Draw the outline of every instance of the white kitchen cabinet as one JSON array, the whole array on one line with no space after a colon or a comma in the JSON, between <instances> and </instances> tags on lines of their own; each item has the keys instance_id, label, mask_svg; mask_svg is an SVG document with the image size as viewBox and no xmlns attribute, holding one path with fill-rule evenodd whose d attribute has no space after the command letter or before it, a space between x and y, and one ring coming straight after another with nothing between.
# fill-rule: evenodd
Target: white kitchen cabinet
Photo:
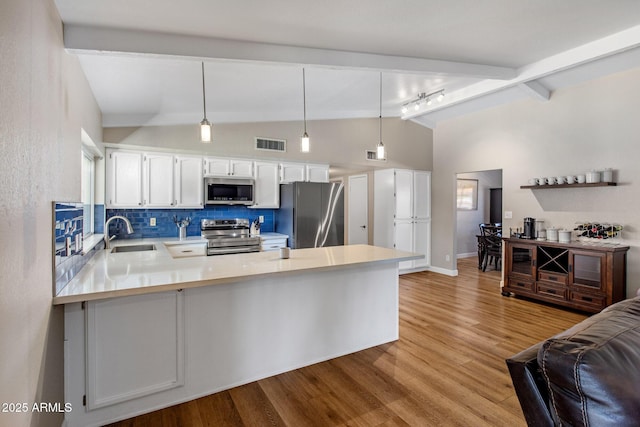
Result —
<instances>
[{"instance_id":1,"label":"white kitchen cabinet","mask_svg":"<svg viewBox=\"0 0 640 427\"><path fill-rule=\"evenodd\" d=\"M114 150L107 150L106 171L106 182L107 196L105 201L108 208L133 207L142 207L143 203L143 152L137 152Z\"/></svg>"},{"instance_id":2,"label":"white kitchen cabinet","mask_svg":"<svg viewBox=\"0 0 640 427\"><path fill-rule=\"evenodd\" d=\"M306 180L310 182L329 182L329 165L315 164L306 164Z\"/></svg>"},{"instance_id":3,"label":"white kitchen cabinet","mask_svg":"<svg viewBox=\"0 0 640 427\"><path fill-rule=\"evenodd\" d=\"M261 240L261 251L276 251L283 247L287 247L287 242L288 236L284 234L268 232L260 234Z\"/></svg>"},{"instance_id":4,"label":"white kitchen cabinet","mask_svg":"<svg viewBox=\"0 0 640 427\"><path fill-rule=\"evenodd\" d=\"M424 254L425 258L417 260L400 263L400 271L414 271L423 270L430 266L430 251L431 231L430 208L430 188L431 172L396 169L374 171L374 245Z\"/></svg>"},{"instance_id":5,"label":"white kitchen cabinet","mask_svg":"<svg viewBox=\"0 0 640 427\"><path fill-rule=\"evenodd\" d=\"M302 182L306 181L306 165L298 163L280 163L280 183Z\"/></svg>"},{"instance_id":6,"label":"white kitchen cabinet","mask_svg":"<svg viewBox=\"0 0 640 427\"><path fill-rule=\"evenodd\" d=\"M195 156L175 156L175 167L174 186L175 196L174 207L183 208L199 208L203 207L204 190L203 185L203 158Z\"/></svg>"},{"instance_id":7,"label":"white kitchen cabinet","mask_svg":"<svg viewBox=\"0 0 640 427\"><path fill-rule=\"evenodd\" d=\"M230 176L246 178L253 178L253 160L236 159L224 158L210 157L205 159L205 176L223 176L225 177Z\"/></svg>"},{"instance_id":8,"label":"white kitchen cabinet","mask_svg":"<svg viewBox=\"0 0 640 427\"><path fill-rule=\"evenodd\" d=\"M178 387L184 385L184 304L183 291L168 292L86 302L86 368L87 378L86 401L88 411Z\"/></svg>"},{"instance_id":9,"label":"white kitchen cabinet","mask_svg":"<svg viewBox=\"0 0 640 427\"><path fill-rule=\"evenodd\" d=\"M281 183L302 182L329 182L329 165L321 164L289 163L281 163L280 168L280 179Z\"/></svg>"},{"instance_id":10,"label":"white kitchen cabinet","mask_svg":"<svg viewBox=\"0 0 640 427\"><path fill-rule=\"evenodd\" d=\"M279 208L280 204L279 193L279 186L280 182L279 177L279 167L278 163L270 162L255 162L254 172L255 170L255 204L249 208Z\"/></svg>"},{"instance_id":11,"label":"white kitchen cabinet","mask_svg":"<svg viewBox=\"0 0 640 427\"><path fill-rule=\"evenodd\" d=\"M160 208L173 206L175 200L174 195L174 158L171 154L151 153L147 153L143 155L143 168L144 172L143 187L143 205L152 208Z\"/></svg>"},{"instance_id":12,"label":"white kitchen cabinet","mask_svg":"<svg viewBox=\"0 0 640 427\"><path fill-rule=\"evenodd\" d=\"M107 153L106 186L107 197L106 202L108 208L203 208L203 161L201 156L185 156L168 153L145 152L128 150L109 149Z\"/></svg>"}]
</instances>

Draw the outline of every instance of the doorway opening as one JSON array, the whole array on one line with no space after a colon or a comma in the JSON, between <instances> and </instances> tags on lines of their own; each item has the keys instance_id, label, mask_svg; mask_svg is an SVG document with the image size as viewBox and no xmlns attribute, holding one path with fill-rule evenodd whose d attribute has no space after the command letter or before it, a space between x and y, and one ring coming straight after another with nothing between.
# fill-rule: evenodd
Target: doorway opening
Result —
<instances>
[{"instance_id":1,"label":"doorway opening","mask_svg":"<svg viewBox=\"0 0 640 427\"><path fill-rule=\"evenodd\" d=\"M502 169L457 173L456 178L459 184L456 188L456 198L458 205L455 224L456 262L457 269L457 259L475 257L479 257L478 245L480 230L479 225L489 223L501 223L503 218L502 199ZM477 265L480 265L480 258Z\"/></svg>"}]
</instances>

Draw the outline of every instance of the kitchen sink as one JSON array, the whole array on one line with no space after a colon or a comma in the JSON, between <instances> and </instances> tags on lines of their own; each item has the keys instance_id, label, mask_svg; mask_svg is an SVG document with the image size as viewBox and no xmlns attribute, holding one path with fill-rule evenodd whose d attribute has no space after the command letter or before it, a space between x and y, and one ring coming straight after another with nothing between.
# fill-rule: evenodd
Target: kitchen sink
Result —
<instances>
[{"instance_id":1,"label":"kitchen sink","mask_svg":"<svg viewBox=\"0 0 640 427\"><path fill-rule=\"evenodd\" d=\"M156 250L156 246L152 244L141 244L139 245L130 245L120 246L114 247L111 251L111 253L129 252L150 251Z\"/></svg>"}]
</instances>

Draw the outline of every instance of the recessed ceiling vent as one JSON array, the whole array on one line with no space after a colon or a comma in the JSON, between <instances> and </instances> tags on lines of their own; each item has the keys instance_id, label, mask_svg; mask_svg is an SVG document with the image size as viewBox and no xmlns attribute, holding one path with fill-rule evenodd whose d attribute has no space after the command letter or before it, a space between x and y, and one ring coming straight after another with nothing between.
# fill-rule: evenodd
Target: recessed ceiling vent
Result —
<instances>
[{"instance_id":1,"label":"recessed ceiling vent","mask_svg":"<svg viewBox=\"0 0 640 427\"><path fill-rule=\"evenodd\" d=\"M373 161L386 161L386 158L382 159L378 159L377 156L377 151L375 150L366 150L366 160Z\"/></svg>"},{"instance_id":2,"label":"recessed ceiling vent","mask_svg":"<svg viewBox=\"0 0 640 427\"><path fill-rule=\"evenodd\" d=\"M255 149L258 150L276 151L281 152L286 152L286 140L280 139L269 138L255 137Z\"/></svg>"}]
</instances>

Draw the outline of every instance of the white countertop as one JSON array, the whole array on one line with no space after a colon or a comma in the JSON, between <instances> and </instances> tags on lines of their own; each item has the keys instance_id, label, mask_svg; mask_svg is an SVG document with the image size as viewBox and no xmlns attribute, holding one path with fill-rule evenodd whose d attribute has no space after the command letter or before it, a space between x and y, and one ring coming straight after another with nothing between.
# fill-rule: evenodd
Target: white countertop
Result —
<instances>
[{"instance_id":1,"label":"white countertop","mask_svg":"<svg viewBox=\"0 0 640 427\"><path fill-rule=\"evenodd\" d=\"M173 258L164 244L206 243L199 236L181 241L177 239L131 239L110 242L112 247L152 243L158 248L154 251L112 253L108 250L99 251L53 300L54 305L132 295L149 293L234 282L265 275L297 273L322 269L333 269L353 265L368 263L396 262L422 258L419 254L366 245L352 245L310 249L301 249L291 250L289 259L279 259L279 252L258 252L254 253Z\"/></svg>"}]
</instances>

